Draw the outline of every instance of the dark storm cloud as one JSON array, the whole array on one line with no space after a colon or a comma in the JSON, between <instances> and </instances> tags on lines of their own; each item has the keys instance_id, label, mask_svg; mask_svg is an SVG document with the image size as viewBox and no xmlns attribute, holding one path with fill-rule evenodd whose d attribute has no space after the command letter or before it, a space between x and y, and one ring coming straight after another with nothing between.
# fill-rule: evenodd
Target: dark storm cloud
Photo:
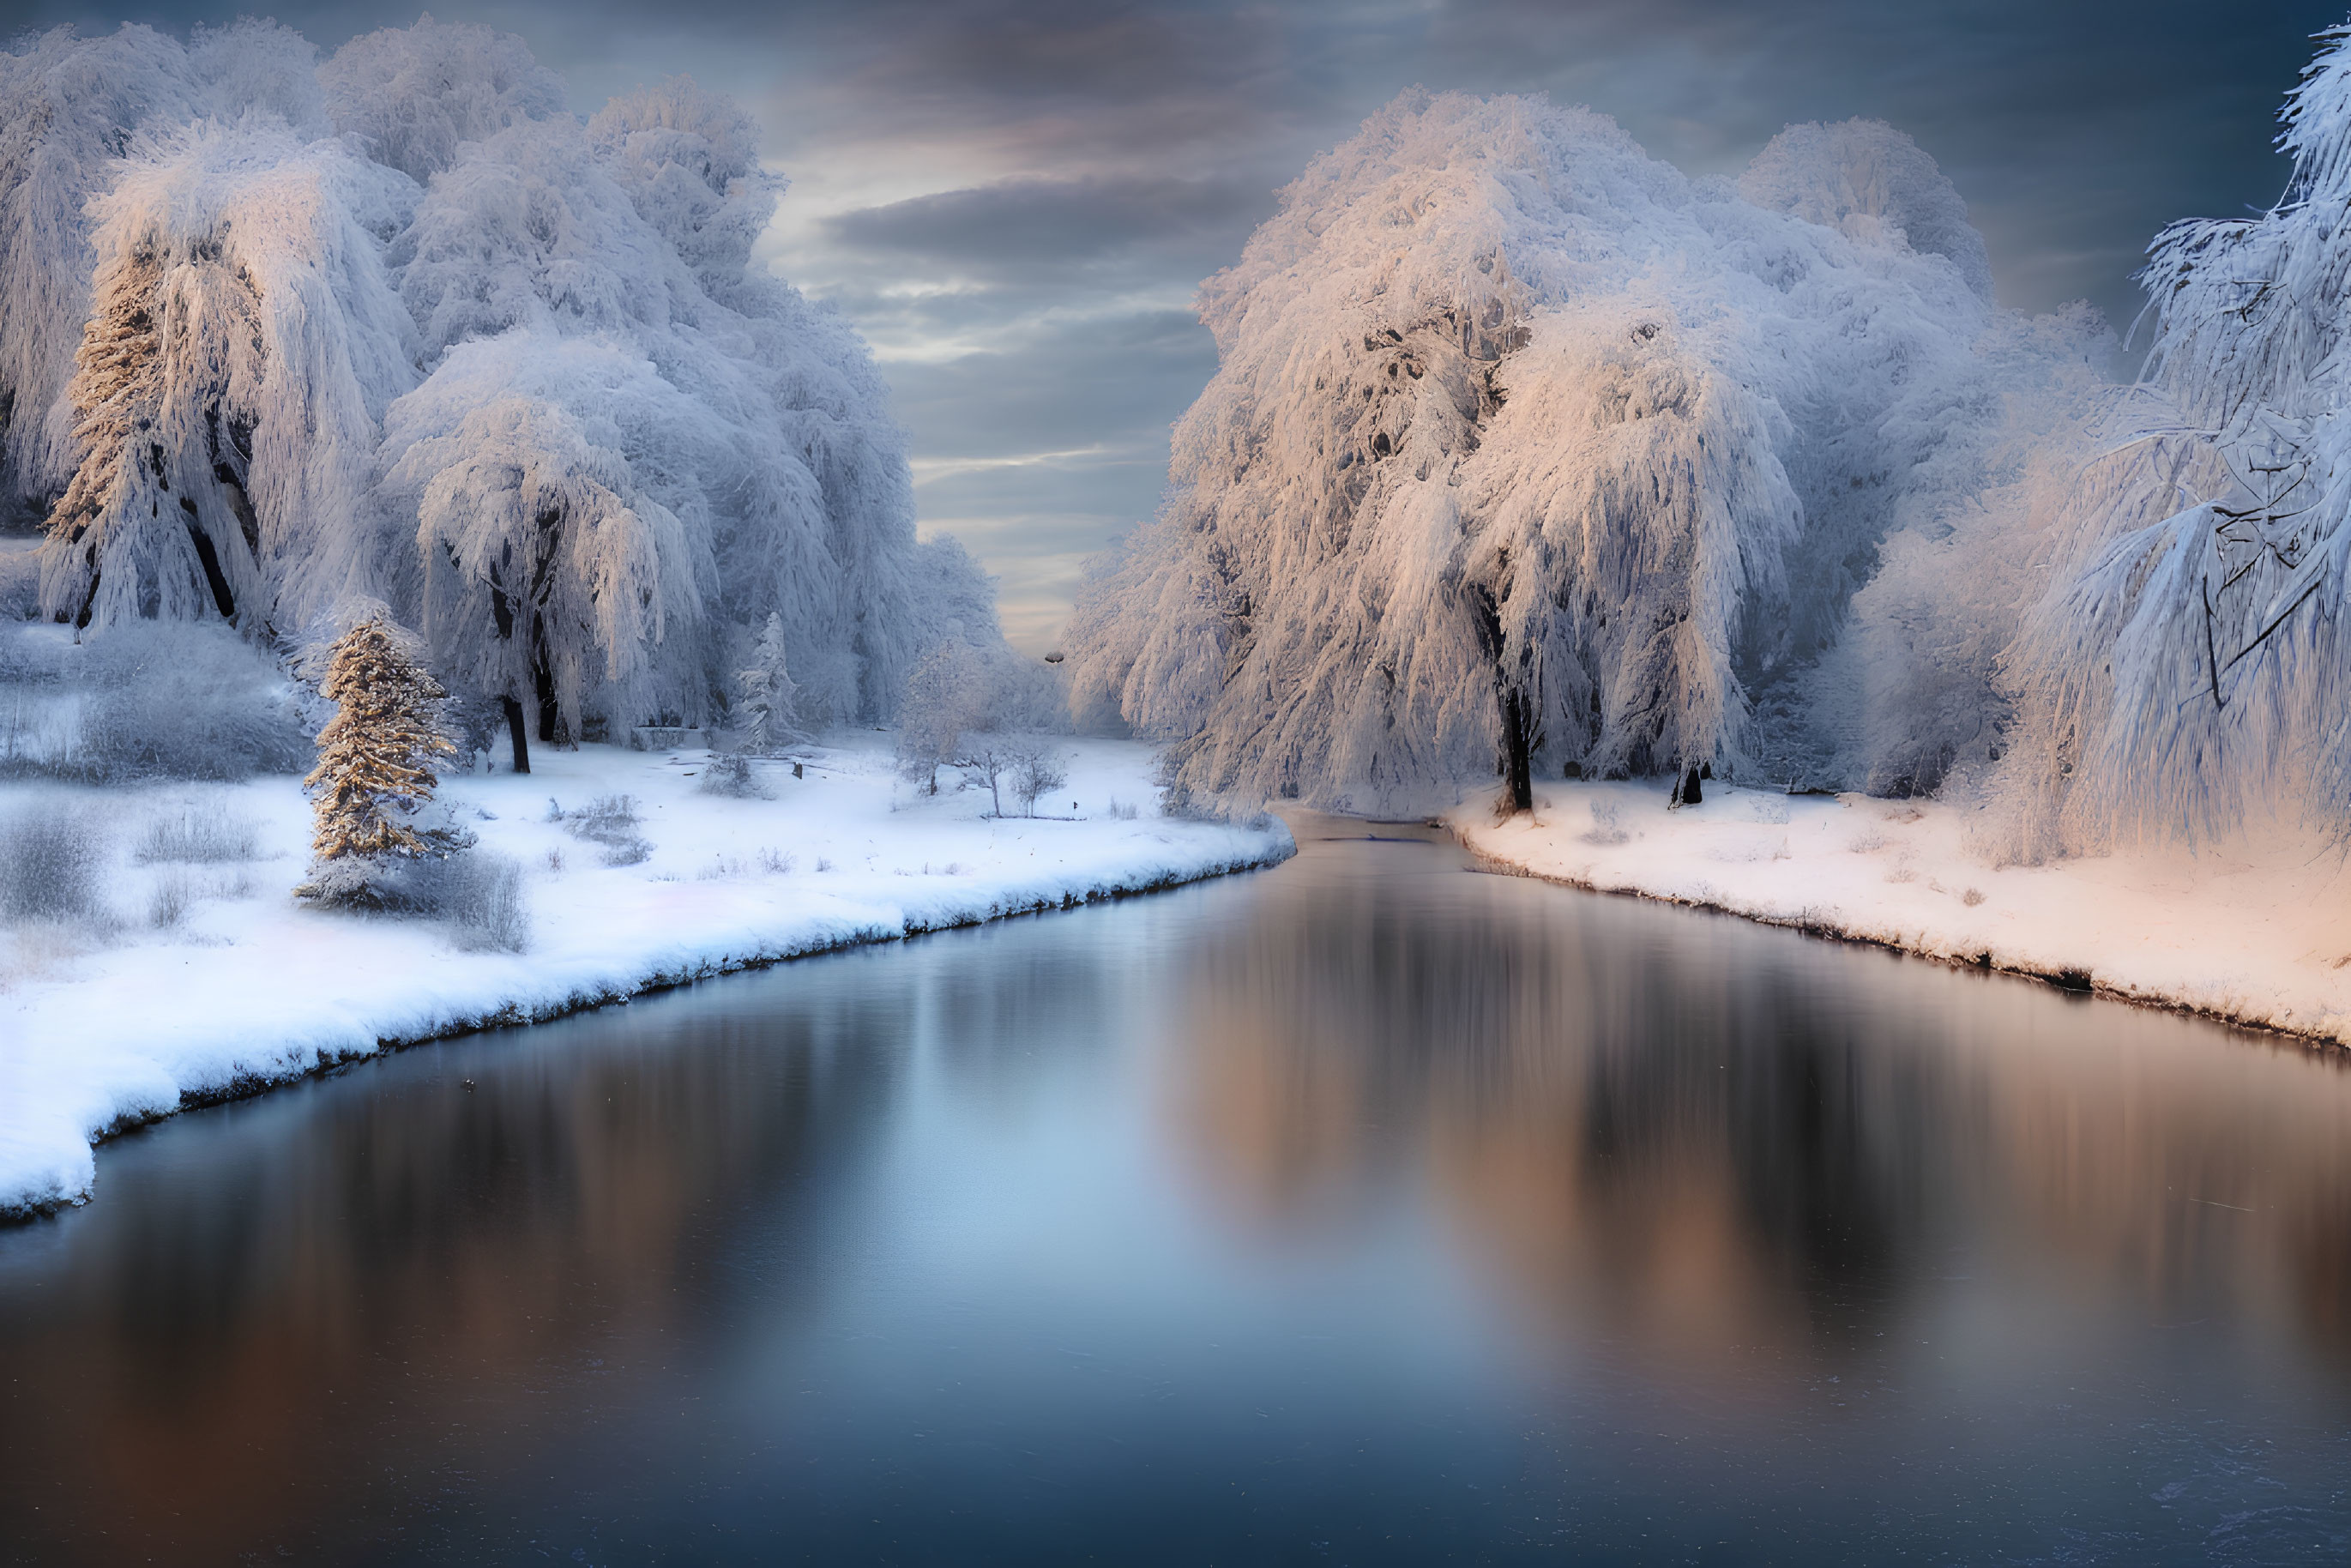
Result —
<instances>
[{"instance_id":1,"label":"dark storm cloud","mask_svg":"<svg viewBox=\"0 0 2351 1568\"><path fill-rule=\"evenodd\" d=\"M874 340L912 434L924 519L960 530L1003 577L1008 622L1040 646L1061 611L1078 558L1157 503L1168 428L1213 370L1213 347L1185 310L1197 280L1228 262L1302 164L1405 87L1545 93L1613 115L1651 152L1694 172L1734 172L1784 123L1867 115L1901 126L1944 165L1986 235L2003 303L2033 310L2085 297L2126 325L2138 301L2129 277L2149 236L2176 216L2231 214L2275 198L2285 169L2270 147L2274 110L2311 51L2307 35L2343 17L2348 0L2220 5L2168 0L1961 0L1937 5L1870 0L1353 0L1283 5L1100 0L732 4L434 0L434 14L515 30L571 82L573 108L679 70L744 99L767 126L768 156L796 182L765 253L812 294L839 304ZM223 22L251 1L149 0L121 8L40 0L0 13L17 25ZM360 30L413 21L418 5L312 0L268 8L329 49Z\"/></svg>"}]
</instances>

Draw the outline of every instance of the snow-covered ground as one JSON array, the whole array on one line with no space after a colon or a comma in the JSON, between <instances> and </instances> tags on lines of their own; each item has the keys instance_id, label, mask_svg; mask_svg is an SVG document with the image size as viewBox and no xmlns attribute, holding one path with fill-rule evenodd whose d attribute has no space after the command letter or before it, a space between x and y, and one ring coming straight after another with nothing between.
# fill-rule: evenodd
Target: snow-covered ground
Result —
<instances>
[{"instance_id":1,"label":"snow-covered ground","mask_svg":"<svg viewBox=\"0 0 2351 1568\"><path fill-rule=\"evenodd\" d=\"M698 789L707 753L647 754L604 747L533 752L534 773L455 776L440 791L486 849L524 862L531 940L522 954L458 951L448 928L422 921L340 915L301 905L290 894L305 870L310 811L293 779L100 791L0 785L0 818L45 799L80 804L108 839L112 930L36 926L0 931L0 1212L34 1210L89 1197L95 1179L91 1143L109 1131L388 1047L496 1022L527 1020L763 961L1206 877L1285 858L1294 847L1285 828L1228 826L1158 816L1149 752L1129 742L1068 741L1069 783L1039 805L1040 818L991 818L985 787L922 797L893 779L884 737L865 734L808 753L800 779L784 763L758 765L773 800L717 798ZM256 825L259 859L206 865L136 865L131 850L147 824L191 801ZM649 859L611 867L549 813L622 792L637 799ZM151 913L168 883L193 901L175 927L156 928Z\"/></svg>"},{"instance_id":2,"label":"snow-covered ground","mask_svg":"<svg viewBox=\"0 0 2351 1568\"><path fill-rule=\"evenodd\" d=\"M1461 807L1447 820L1469 849L1497 866L1604 891L1630 892L1882 944L1948 960L2035 975L2120 996L2351 1044L2351 886L2343 854L2305 842L2125 854L1998 869L1967 850L1963 809L1945 802L1785 795L1708 785L1702 805L1668 811L1663 786L1562 783L1541 787L1535 813L1497 822L1490 808Z\"/></svg>"}]
</instances>

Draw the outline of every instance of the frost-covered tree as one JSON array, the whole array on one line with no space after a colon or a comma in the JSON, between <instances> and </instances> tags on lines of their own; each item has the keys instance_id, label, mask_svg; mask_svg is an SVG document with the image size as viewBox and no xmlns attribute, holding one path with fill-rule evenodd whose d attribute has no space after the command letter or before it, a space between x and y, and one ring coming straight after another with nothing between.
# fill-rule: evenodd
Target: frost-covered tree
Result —
<instances>
[{"instance_id":1,"label":"frost-covered tree","mask_svg":"<svg viewBox=\"0 0 2351 1568\"><path fill-rule=\"evenodd\" d=\"M987 725L982 674L977 654L960 642L950 640L935 646L912 668L898 710L899 721L895 754L901 776L935 795L937 791L936 770L962 754L965 734Z\"/></svg>"},{"instance_id":2,"label":"frost-covered tree","mask_svg":"<svg viewBox=\"0 0 2351 1568\"><path fill-rule=\"evenodd\" d=\"M0 57L0 498L12 509L46 510L78 463L73 403L65 396L89 305L95 253L89 204L105 193L135 133L144 128L182 126L201 116L234 120L250 110L270 113L308 135L323 129L314 52L297 34L271 24L242 21L225 29L197 28L188 46L139 25L89 39L63 27L25 39Z\"/></svg>"},{"instance_id":3,"label":"frost-covered tree","mask_svg":"<svg viewBox=\"0 0 2351 1568\"><path fill-rule=\"evenodd\" d=\"M1582 110L1412 92L1295 181L1235 267L1205 284L1200 307L1219 344L1218 374L1176 430L1168 504L1088 583L1069 634L1072 706L1082 720L1169 741L1176 792L1369 810L1416 802L1499 774L1522 803L1536 774L1853 770L1853 759L1822 731L1815 673L1896 513L1938 483L1937 455L2004 417L1999 368L1976 352L1994 317L1963 205L1923 152L1879 123L1796 128L1759 158L1748 194L1650 160L1613 123Z\"/></svg>"},{"instance_id":4,"label":"frost-covered tree","mask_svg":"<svg viewBox=\"0 0 2351 1568\"><path fill-rule=\"evenodd\" d=\"M418 812L434 797L437 761L456 752L438 721L445 693L423 666L411 637L379 614L365 617L335 641L320 691L338 709L319 736L319 763L305 780L314 804L313 865L300 895L340 905L367 903L392 862L447 847L446 836L419 824Z\"/></svg>"},{"instance_id":5,"label":"frost-covered tree","mask_svg":"<svg viewBox=\"0 0 2351 1568\"><path fill-rule=\"evenodd\" d=\"M737 674L741 710L744 716L744 745L752 755L770 755L789 746L805 743L809 737L798 726L797 686L789 671L787 644L780 616L772 613L755 649L751 664Z\"/></svg>"},{"instance_id":6,"label":"frost-covered tree","mask_svg":"<svg viewBox=\"0 0 2351 1568\"><path fill-rule=\"evenodd\" d=\"M68 398L82 457L50 515L42 556L41 604L53 617L99 630L122 619L222 619L265 630L282 612L297 622L384 575L382 538L366 526L378 419L389 391L408 382L414 334L386 283L372 230L400 210L398 178L353 158L331 141L305 145L282 120L256 113L229 128L214 123L136 137L113 188L91 204L99 264Z\"/></svg>"},{"instance_id":7,"label":"frost-covered tree","mask_svg":"<svg viewBox=\"0 0 2351 1568\"><path fill-rule=\"evenodd\" d=\"M724 710L763 627L778 617L804 722L889 717L915 657L954 621L975 648L1001 646L986 578L953 546L917 543L905 448L870 354L837 313L813 306L751 259L783 184L758 163L757 130L740 108L679 78L617 99L586 122L564 112L561 85L511 36L430 21L357 37L322 64L287 29L255 23L179 40L136 26L99 40L52 32L0 53L0 479L9 505L46 515L39 608L98 638L131 619L226 620L256 640L282 634L353 593L376 596L426 633L436 666L474 699L505 706L516 743L588 738L646 721L704 722Z\"/></svg>"},{"instance_id":8,"label":"frost-covered tree","mask_svg":"<svg viewBox=\"0 0 2351 1568\"><path fill-rule=\"evenodd\" d=\"M1020 800L1025 813L1034 817L1039 799L1062 787L1067 781L1066 763L1059 751L1044 742L1032 740L1021 743L1013 755L1009 774L1014 794Z\"/></svg>"},{"instance_id":9,"label":"frost-covered tree","mask_svg":"<svg viewBox=\"0 0 2351 1568\"><path fill-rule=\"evenodd\" d=\"M2142 384L2119 409L2107 444L2070 504L2063 570L2009 658L2022 715L2001 784L2019 814L2011 851L2027 857L2146 837L2228 831L2252 821L2309 819L2340 834L2351 789L2351 650L2346 575L2351 564L2351 440L2343 423L2351 391L2344 353L2351 276L2351 27L2333 28L2284 107L2279 145L2294 161L2291 183L2278 205L2256 218L2180 222L2156 238L2144 273L2156 336Z\"/></svg>"}]
</instances>

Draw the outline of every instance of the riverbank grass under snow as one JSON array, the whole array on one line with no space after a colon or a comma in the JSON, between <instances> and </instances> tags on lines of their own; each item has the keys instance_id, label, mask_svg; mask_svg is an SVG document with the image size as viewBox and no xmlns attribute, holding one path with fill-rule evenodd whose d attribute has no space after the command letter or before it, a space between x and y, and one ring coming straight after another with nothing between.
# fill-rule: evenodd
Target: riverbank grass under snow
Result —
<instances>
[{"instance_id":1,"label":"riverbank grass under snow","mask_svg":"<svg viewBox=\"0 0 2351 1568\"><path fill-rule=\"evenodd\" d=\"M1285 858L1293 846L1287 831L1160 817L1147 748L1124 742L1067 741L1068 783L1038 805L1039 819L992 818L985 787L921 796L894 779L885 737L869 734L805 753L801 779L784 762L755 765L770 800L703 792L708 753L646 754L603 747L535 753L533 774L457 775L440 792L486 852L518 862L528 933L525 951L466 950L463 934L444 924L324 912L292 897L306 867L311 813L294 779L89 790L21 784L0 787L0 819L59 806L89 828L101 858L95 917L0 929L0 1212L31 1212L88 1197L95 1181L91 1143L106 1132L382 1049L488 1024L541 1018L678 981L805 953L1201 878ZM593 800L633 796L638 822L603 836L644 841L644 859L571 831ZM189 832L212 839L190 860Z\"/></svg>"},{"instance_id":2,"label":"riverbank grass under snow","mask_svg":"<svg viewBox=\"0 0 2351 1568\"><path fill-rule=\"evenodd\" d=\"M1551 880L1691 904L2229 1019L2351 1044L2351 881L2342 852L2292 839L2077 859L2038 867L1994 866L1967 848L1965 808L1944 802L1780 794L1709 785L1701 805L1669 810L1659 785L1559 783L1541 788L1534 814L1497 821L1490 806L1463 806L1447 819L1467 847L1494 865Z\"/></svg>"}]
</instances>

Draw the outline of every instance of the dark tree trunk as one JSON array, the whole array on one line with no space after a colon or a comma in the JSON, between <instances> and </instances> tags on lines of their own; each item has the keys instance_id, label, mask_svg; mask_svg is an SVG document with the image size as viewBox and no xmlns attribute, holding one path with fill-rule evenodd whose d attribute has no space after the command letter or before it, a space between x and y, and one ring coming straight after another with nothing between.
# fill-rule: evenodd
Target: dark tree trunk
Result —
<instances>
[{"instance_id":1,"label":"dark tree trunk","mask_svg":"<svg viewBox=\"0 0 2351 1568\"><path fill-rule=\"evenodd\" d=\"M1493 592L1481 584L1470 588L1469 604L1481 652L1492 663L1501 729L1502 749L1499 769L1506 782L1505 804L1509 813L1532 811L1531 758L1536 744L1531 706L1524 690L1510 679L1502 663L1506 644Z\"/></svg>"},{"instance_id":2,"label":"dark tree trunk","mask_svg":"<svg viewBox=\"0 0 2351 1568\"><path fill-rule=\"evenodd\" d=\"M1531 727L1528 700L1524 692L1513 686L1504 690L1500 696L1505 748L1505 768L1510 809L1514 812L1530 812L1533 809L1531 769Z\"/></svg>"},{"instance_id":3,"label":"dark tree trunk","mask_svg":"<svg viewBox=\"0 0 2351 1568\"><path fill-rule=\"evenodd\" d=\"M538 738L544 743L554 746L561 740L559 710L540 618L534 613L532 668L538 711Z\"/></svg>"},{"instance_id":4,"label":"dark tree trunk","mask_svg":"<svg viewBox=\"0 0 2351 1568\"><path fill-rule=\"evenodd\" d=\"M518 774L530 773L525 720L522 706L514 697L509 695L500 698L510 739L514 771Z\"/></svg>"}]
</instances>

